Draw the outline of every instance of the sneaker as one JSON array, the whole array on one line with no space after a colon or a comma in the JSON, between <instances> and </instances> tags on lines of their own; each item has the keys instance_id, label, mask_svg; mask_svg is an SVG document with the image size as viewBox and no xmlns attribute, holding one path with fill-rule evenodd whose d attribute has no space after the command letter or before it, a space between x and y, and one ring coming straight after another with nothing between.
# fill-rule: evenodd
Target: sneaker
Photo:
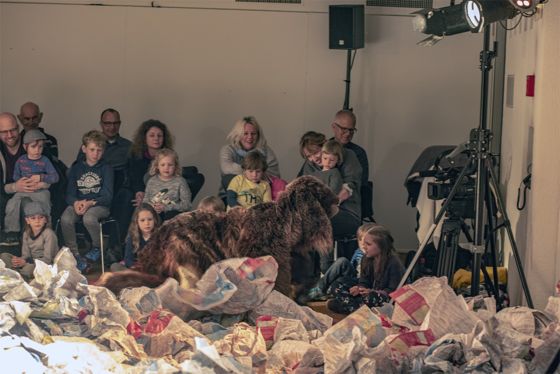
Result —
<instances>
[{"instance_id":1,"label":"sneaker","mask_svg":"<svg viewBox=\"0 0 560 374\"><path fill-rule=\"evenodd\" d=\"M309 301L323 301L327 300L327 295L318 287L313 287L308 291L308 295Z\"/></svg>"},{"instance_id":2,"label":"sneaker","mask_svg":"<svg viewBox=\"0 0 560 374\"><path fill-rule=\"evenodd\" d=\"M82 274L86 274L89 269L89 265L86 259L83 257L79 255L77 257L76 255L77 268Z\"/></svg>"},{"instance_id":3,"label":"sneaker","mask_svg":"<svg viewBox=\"0 0 560 374\"><path fill-rule=\"evenodd\" d=\"M336 299L331 299L327 301L326 305L329 310L335 313L340 314L349 314L349 312L343 303L339 300L335 298Z\"/></svg>"},{"instance_id":4,"label":"sneaker","mask_svg":"<svg viewBox=\"0 0 560 374\"><path fill-rule=\"evenodd\" d=\"M99 248L92 248L91 250L86 253L84 257L88 260L93 261L91 262L96 262L99 260L101 256L101 252Z\"/></svg>"},{"instance_id":5,"label":"sneaker","mask_svg":"<svg viewBox=\"0 0 560 374\"><path fill-rule=\"evenodd\" d=\"M19 245L20 241L20 233L18 232L0 232L0 245L5 246L10 246Z\"/></svg>"}]
</instances>

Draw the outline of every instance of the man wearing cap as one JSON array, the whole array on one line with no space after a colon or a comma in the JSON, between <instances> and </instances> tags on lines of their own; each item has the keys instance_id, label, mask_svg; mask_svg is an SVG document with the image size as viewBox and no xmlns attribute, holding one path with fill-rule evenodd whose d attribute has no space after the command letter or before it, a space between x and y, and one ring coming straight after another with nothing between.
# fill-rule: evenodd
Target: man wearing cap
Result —
<instances>
[{"instance_id":1,"label":"man wearing cap","mask_svg":"<svg viewBox=\"0 0 560 374\"><path fill-rule=\"evenodd\" d=\"M53 165L49 159L42 154L46 136L40 131L36 129L27 130L23 138L23 146L26 153L19 157L15 164L13 174L13 178L15 182L23 178L27 178L36 183L34 190L29 192L25 191L15 193L11 199L7 202L6 209L4 230L8 235L19 236L20 228L20 211L23 198L27 198L33 201L41 203L46 209L47 216L50 215L51 204L50 203L50 194L48 189L50 185L58 182L59 177Z\"/></svg>"},{"instance_id":2,"label":"man wearing cap","mask_svg":"<svg viewBox=\"0 0 560 374\"><path fill-rule=\"evenodd\" d=\"M21 134L22 138L27 131L34 129L41 131L46 137L45 141L44 146L45 151L50 155L58 158L58 146L57 139L53 136L46 133L43 127L40 127L43 115L38 105L32 102L27 102L21 106L20 110L20 114L17 116L24 129Z\"/></svg>"},{"instance_id":3,"label":"man wearing cap","mask_svg":"<svg viewBox=\"0 0 560 374\"><path fill-rule=\"evenodd\" d=\"M33 274L35 267L35 260L39 260L47 264L52 264L55 257L59 249L56 235L53 230L47 227L48 219L48 215L43 205L38 202L31 202L26 204L24 210L25 220L28 225L23 236L23 241L21 251L21 256L16 256L10 253L5 252L0 254L0 258L8 268L18 271L27 280L33 278Z\"/></svg>"}]
</instances>

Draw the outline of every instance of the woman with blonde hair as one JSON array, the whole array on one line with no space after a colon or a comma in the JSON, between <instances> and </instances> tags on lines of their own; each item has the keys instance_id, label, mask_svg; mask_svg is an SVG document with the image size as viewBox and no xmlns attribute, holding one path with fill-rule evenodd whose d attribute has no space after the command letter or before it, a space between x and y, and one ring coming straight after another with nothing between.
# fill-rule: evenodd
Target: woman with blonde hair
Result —
<instances>
[{"instance_id":1,"label":"woman with blonde hair","mask_svg":"<svg viewBox=\"0 0 560 374\"><path fill-rule=\"evenodd\" d=\"M231 180L234 177L243 173L241 165L243 160L248 153L252 151L257 151L264 155L267 163L267 174L280 177L279 165L276 155L268 145L262 129L258 122L254 116L248 116L237 121L227 137L228 144L224 145L220 151L220 165L222 180L221 192L225 191Z\"/></svg>"}]
</instances>

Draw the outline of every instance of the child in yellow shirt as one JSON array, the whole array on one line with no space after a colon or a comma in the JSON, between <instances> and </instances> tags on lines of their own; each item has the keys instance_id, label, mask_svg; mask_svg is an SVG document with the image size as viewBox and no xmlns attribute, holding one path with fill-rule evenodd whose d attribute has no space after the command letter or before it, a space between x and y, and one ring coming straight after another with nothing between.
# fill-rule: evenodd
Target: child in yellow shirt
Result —
<instances>
[{"instance_id":1,"label":"child in yellow shirt","mask_svg":"<svg viewBox=\"0 0 560 374\"><path fill-rule=\"evenodd\" d=\"M267 167L266 158L259 151L253 151L246 155L241 164L244 173L233 178L229 184L227 190L227 201L228 209L239 205L243 207L248 208L264 202L268 202L272 201L270 184L265 180L265 174Z\"/></svg>"}]
</instances>

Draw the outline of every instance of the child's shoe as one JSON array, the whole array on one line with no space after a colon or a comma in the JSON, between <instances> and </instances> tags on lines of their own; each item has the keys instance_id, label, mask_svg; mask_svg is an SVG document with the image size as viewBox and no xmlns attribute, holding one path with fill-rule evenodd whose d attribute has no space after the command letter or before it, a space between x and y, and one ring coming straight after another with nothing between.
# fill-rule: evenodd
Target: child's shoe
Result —
<instances>
[{"instance_id":1,"label":"child's shoe","mask_svg":"<svg viewBox=\"0 0 560 374\"><path fill-rule=\"evenodd\" d=\"M77 257L76 255L77 268L82 274L86 274L88 271L90 267L86 259L83 257L79 255Z\"/></svg>"},{"instance_id":2,"label":"child's shoe","mask_svg":"<svg viewBox=\"0 0 560 374\"><path fill-rule=\"evenodd\" d=\"M91 250L86 253L84 257L92 262L96 262L100 259L101 255L101 252L99 248L92 248Z\"/></svg>"},{"instance_id":3,"label":"child's shoe","mask_svg":"<svg viewBox=\"0 0 560 374\"><path fill-rule=\"evenodd\" d=\"M308 295L309 301L323 301L327 300L327 295L323 292L321 288L317 287L313 287L308 291Z\"/></svg>"}]
</instances>

